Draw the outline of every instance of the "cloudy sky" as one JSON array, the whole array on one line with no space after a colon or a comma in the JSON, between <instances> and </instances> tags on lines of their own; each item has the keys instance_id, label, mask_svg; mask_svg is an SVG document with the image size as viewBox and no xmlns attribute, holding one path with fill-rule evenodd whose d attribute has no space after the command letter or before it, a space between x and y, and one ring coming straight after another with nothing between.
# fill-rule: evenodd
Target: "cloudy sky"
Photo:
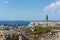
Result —
<instances>
[{"instance_id":1,"label":"cloudy sky","mask_svg":"<svg viewBox=\"0 0 60 40\"><path fill-rule=\"evenodd\" d=\"M48 13L49 19L50 20L60 20L60 0L0 0L0 20L45 20L45 17Z\"/></svg>"}]
</instances>

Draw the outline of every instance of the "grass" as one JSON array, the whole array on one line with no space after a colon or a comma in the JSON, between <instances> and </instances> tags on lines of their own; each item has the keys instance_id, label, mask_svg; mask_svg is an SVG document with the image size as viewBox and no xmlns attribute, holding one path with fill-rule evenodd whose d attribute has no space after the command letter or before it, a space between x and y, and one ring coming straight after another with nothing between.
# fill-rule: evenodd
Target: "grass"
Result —
<instances>
[{"instance_id":1,"label":"grass","mask_svg":"<svg viewBox=\"0 0 60 40\"><path fill-rule=\"evenodd\" d=\"M52 31L48 28L46 27L37 27L39 28L34 31L31 31L32 36L33 35L36 35L41 33L44 34L50 32L48 31Z\"/></svg>"}]
</instances>

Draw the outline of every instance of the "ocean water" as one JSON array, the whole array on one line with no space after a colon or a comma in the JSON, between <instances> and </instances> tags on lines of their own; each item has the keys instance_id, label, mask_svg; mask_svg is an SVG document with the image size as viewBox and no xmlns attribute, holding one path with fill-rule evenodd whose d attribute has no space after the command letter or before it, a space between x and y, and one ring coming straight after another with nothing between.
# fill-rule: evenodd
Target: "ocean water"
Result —
<instances>
[{"instance_id":1,"label":"ocean water","mask_svg":"<svg viewBox=\"0 0 60 40\"><path fill-rule=\"evenodd\" d=\"M27 25L31 22L29 21L0 21L0 27L2 25L13 28L17 28L19 26L29 26ZM14 26L10 26L13 24ZM18 24L19 25L17 25L17 24ZM15 24L16 24L16 25L15 25Z\"/></svg>"},{"instance_id":2,"label":"ocean water","mask_svg":"<svg viewBox=\"0 0 60 40\"><path fill-rule=\"evenodd\" d=\"M11 27L11 28L17 28L18 26L28 26L28 24L30 24L30 22L45 22L45 20L39 20L39 21L16 21L15 19L14 21L0 21L0 26L3 25L8 27ZM49 22L60 22L60 20L49 20ZM17 24L13 26L11 26L12 24ZM17 25L18 24L18 25Z\"/></svg>"}]
</instances>

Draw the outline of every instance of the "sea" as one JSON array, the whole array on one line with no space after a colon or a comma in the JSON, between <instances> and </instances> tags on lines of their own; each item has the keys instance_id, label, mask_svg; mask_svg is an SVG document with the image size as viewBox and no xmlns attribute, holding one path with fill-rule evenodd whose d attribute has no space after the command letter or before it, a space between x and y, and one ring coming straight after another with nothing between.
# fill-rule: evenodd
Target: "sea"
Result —
<instances>
[{"instance_id":1,"label":"sea","mask_svg":"<svg viewBox=\"0 0 60 40\"><path fill-rule=\"evenodd\" d=\"M30 25L30 22L42 22L40 21L44 22L46 20L40 20L36 21L38 20L34 21L35 20L31 21L19 21L15 20L11 21L10 20L6 21L0 21L0 26L3 26L1 25L6 26L10 28L17 28L19 26L26 26L27 27L29 23ZM50 20L48 21L55 22L60 22L60 20Z\"/></svg>"},{"instance_id":2,"label":"sea","mask_svg":"<svg viewBox=\"0 0 60 40\"><path fill-rule=\"evenodd\" d=\"M30 21L0 21L0 26L6 26L12 28L17 28L19 26L26 26L27 27L29 23L30 25Z\"/></svg>"}]
</instances>

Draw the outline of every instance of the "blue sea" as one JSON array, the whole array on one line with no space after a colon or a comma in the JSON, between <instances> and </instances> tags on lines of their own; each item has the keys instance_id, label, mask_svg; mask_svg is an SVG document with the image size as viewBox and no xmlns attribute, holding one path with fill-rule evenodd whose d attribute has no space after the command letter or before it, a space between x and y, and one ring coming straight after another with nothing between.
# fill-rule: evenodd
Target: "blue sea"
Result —
<instances>
[{"instance_id":1,"label":"blue sea","mask_svg":"<svg viewBox=\"0 0 60 40\"><path fill-rule=\"evenodd\" d=\"M2 25L13 28L17 28L19 26L28 26L29 23L30 25L30 21L0 21L0 27ZM12 27L12 25L13 25L13 26Z\"/></svg>"},{"instance_id":2,"label":"blue sea","mask_svg":"<svg viewBox=\"0 0 60 40\"><path fill-rule=\"evenodd\" d=\"M28 26L28 24L31 24L29 23L33 21L18 21L14 20L12 21L8 20L10 21L0 21L0 27L2 25L13 28L17 28L19 26ZM56 22L60 22L60 20L50 20L48 21ZM43 21L44 23L44 20L38 20L40 21L36 21L37 22ZM14 24L13 25L13 26L10 25ZM15 26L15 24L16 24L16 25ZM35 21L34 21L34 22L35 22Z\"/></svg>"}]
</instances>

